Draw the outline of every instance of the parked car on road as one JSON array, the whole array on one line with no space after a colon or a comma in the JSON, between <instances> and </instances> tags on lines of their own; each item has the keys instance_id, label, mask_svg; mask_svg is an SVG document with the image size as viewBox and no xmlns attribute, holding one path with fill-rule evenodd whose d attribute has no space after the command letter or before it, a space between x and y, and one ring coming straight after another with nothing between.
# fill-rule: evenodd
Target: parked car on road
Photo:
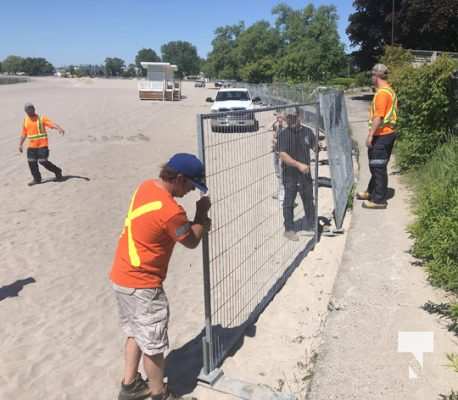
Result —
<instances>
[{"instance_id":1,"label":"parked car on road","mask_svg":"<svg viewBox=\"0 0 458 400\"><path fill-rule=\"evenodd\" d=\"M253 111L256 103L260 102L260 98L252 98L247 88L223 88L218 91L215 100L207 97L207 102L212 102L211 112L215 113L215 117L211 119L211 127L213 132L253 132L259 130L259 123L256 119Z\"/></svg>"}]
</instances>

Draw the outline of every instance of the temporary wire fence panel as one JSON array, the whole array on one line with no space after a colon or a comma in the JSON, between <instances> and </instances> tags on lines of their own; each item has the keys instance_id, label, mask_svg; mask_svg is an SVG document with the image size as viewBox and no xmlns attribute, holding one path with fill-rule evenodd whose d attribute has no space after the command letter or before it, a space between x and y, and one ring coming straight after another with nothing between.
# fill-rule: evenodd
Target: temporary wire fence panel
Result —
<instances>
[{"instance_id":1,"label":"temporary wire fence panel","mask_svg":"<svg viewBox=\"0 0 458 400\"><path fill-rule=\"evenodd\" d=\"M203 341L204 355L204 366L201 379L211 381L210 377L243 334L247 325L253 322L279 289L306 251L315 245L318 235L318 139L319 103L309 103L256 109L248 111L231 110L229 104L226 112L198 115L199 150L201 159L205 164L206 180L212 202L210 213L213 227L203 242L204 280L206 331ZM287 137L298 141L301 160L311 168L299 174L292 172L294 178L287 178L286 169L279 160L279 150L292 145ZM285 237L285 220L288 224L289 238ZM300 119L307 115L310 121L306 123ZM280 126L274 124L277 119L282 121ZM299 192L296 198L291 200L295 192ZM289 179L286 191L284 183Z\"/></svg>"},{"instance_id":2,"label":"temporary wire fence panel","mask_svg":"<svg viewBox=\"0 0 458 400\"><path fill-rule=\"evenodd\" d=\"M349 131L349 126L344 94L342 91L332 90L320 91L319 98L320 108L323 119L324 130L326 134L326 138L334 201L334 210L335 224L337 229L341 229L346 211L349 196L353 186L354 181L352 151L352 143Z\"/></svg>"}]
</instances>

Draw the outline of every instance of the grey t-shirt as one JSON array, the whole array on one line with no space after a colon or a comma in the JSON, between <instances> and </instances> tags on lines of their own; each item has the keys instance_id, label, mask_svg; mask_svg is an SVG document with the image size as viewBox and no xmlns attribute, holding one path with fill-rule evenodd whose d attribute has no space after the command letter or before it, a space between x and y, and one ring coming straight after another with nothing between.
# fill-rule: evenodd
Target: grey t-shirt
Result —
<instances>
[{"instance_id":1,"label":"grey t-shirt","mask_svg":"<svg viewBox=\"0 0 458 400\"><path fill-rule=\"evenodd\" d=\"M286 153L295 160L305 164L310 165L310 150L315 148L316 142L315 134L310 128L302 126L296 127L288 127L280 130L278 136L278 148L279 152L284 152ZM282 164L283 172L286 176L293 176L300 173L297 168L289 166L284 163Z\"/></svg>"}]
</instances>

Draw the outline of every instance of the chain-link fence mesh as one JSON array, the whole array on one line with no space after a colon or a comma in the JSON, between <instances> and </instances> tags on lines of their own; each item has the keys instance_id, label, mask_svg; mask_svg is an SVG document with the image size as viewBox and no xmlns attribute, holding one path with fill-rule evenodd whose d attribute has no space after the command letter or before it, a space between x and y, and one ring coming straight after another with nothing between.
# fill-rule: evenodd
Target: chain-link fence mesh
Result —
<instances>
[{"instance_id":1,"label":"chain-link fence mesh","mask_svg":"<svg viewBox=\"0 0 458 400\"><path fill-rule=\"evenodd\" d=\"M327 91L321 95L314 85L243 85L251 92L259 107L248 111L228 108L223 112L198 115L199 152L205 166L207 183L212 201L212 229L203 242L206 332L203 340L204 366L201 379L211 382L214 373L250 323L255 320L308 251L315 246L321 231L334 215L337 228L341 227L349 193L353 184L352 151L343 92Z\"/></svg>"},{"instance_id":2,"label":"chain-link fence mesh","mask_svg":"<svg viewBox=\"0 0 458 400\"><path fill-rule=\"evenodd\" d=\"M204 258L206 310L206 335L204 341L204 373L208 374L218 366L243 332L247 324L255 319L273 296L306 250L312 248L316 242L318 230L317 209L318 177L318 104L312 103L246 111L205 114L199 116L200 146L200 155L205 164L207 184L212 201L212 229L204 243ZM301 171L297 168L279 160L284 152L305 165ZM300 120L303 115L314 116L314 125L307 124Z\"/></svg>"},{"instance_id":3,"label":"chain-link fence mesh","mask_svg":"<svg viewBox=\"0 0 458 400\"><path fill-rule=\"evenodd\" d=\"M345 100L343 92L334 90L321 90L319 93L319 100L322 120L322 124L325 133L328 153L328 158L331 174L332 189L334 202L334 217L336 228L341 230L347 206L348 199L352 189L354 181L352 149L352 141L349 132L349 125Z\"/></svg>"}]
</instances>

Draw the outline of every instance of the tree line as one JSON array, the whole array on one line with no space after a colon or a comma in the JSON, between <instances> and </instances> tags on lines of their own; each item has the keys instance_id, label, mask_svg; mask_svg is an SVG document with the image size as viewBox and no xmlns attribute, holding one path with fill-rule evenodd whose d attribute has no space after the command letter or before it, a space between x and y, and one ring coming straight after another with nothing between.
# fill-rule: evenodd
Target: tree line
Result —
<instances>
[{"instance_id":1,"label":"tree line","mask_svg":"<svg viewBox=\"0 0 458 400\"><path fill-rule=\"evenodd\" d=\"M161 46L160 57L152 48L144 48L138 51L134 61L128 64L120 57L107 57L102 65L72 65L62 69L67 75L76 76L134 77L145 76L146 72L141 66L141 62L169 62L178 66L177 76L196 75L202 72L209 78L244 80L255 83L278 81L294 83L308 81L327 82L334 78L347 75L351 72L368 70L381 55L386 45L391 43L406 48L427 50L458 51L458 0L380 0L376 2L369 0L353 0L355 12L350 15L347 30L351 43L359 49L350 54L346 54L337 29L338 16L335 7L331 5L314 6L310 4L296 10L282 2L272 8L273 24L262 19L247 27L244 22L219 27L215 30L211 50L206 59L199 58L195 45L186 41L172 41ZM0 62L0 71L13 74L21 72L28 75L49 75L56 71L53 65L44 58L19 57L13 55Z\"/></svg>"},{"instance_id":2,"label":"tree line","mask_svg":"<svg viewBox=\"0 0 458 400\"><path fill-rule=\"evenodd\" d=\"M237 24L220 27L215 30L215 36L212 42L213 47L204 65L204 71L208 76L226 79L239 79L255 83L260 82L285 81L293 83L307 81L324 81L346 72L347 60L343 44L340 40L337 29L337 23L338 17L335 6L321 6L317 8L310 4L301 9L294 9L284 3L280 3L272 9L272 14L276 17L273 25L263 20L256 22L247 28L243 21Z\"/></svg>"},{"instance_id":3,"label":"tree line","mask_svg":"<svg viewBox=\"0 0 458 400\"><path fill-rule=\"evenodd\" d=\"M0 64L0 72L3 72L12 74L23 73L30 76L49 75L53 74L55 70L54 66L50 63L44 58L22 57L12 55L5 58Z\"/></svg>"}]
</instances>

